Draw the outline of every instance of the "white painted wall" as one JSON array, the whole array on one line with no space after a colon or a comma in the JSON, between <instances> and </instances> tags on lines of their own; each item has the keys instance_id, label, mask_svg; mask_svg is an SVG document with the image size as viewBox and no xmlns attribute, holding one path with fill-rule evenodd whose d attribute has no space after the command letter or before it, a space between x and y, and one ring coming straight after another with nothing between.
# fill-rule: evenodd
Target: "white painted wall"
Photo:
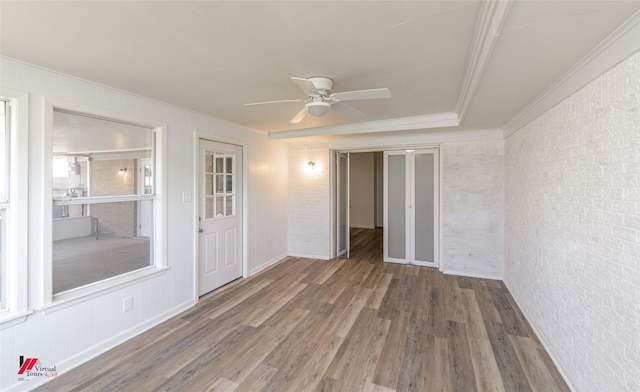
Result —
<instances>
[{"instance_id":1,"label":"white painted wall","mask_svg":"<svg viewBox=\"0 0 640 392\"><path fill-rule=\"evenodd\" d=\"M289 254L294 256L324 259L330 259L330 245L331 227L330 174L329 151L325 149L300 149L289 151ZM316 163L312 170L308 164L309 160Z\"/></svg>"},{"instance_id":2,"label":"white painted wall","mask_svg":"<svg viewBox=\"0 0 640 392\"><path fill-rule=\"evenodd\" d=\"M349 197L350 215L350 227L371 229L375 228L375 207L374 198L375 194L374 179L374 155L372 152L350 153Z\"/></svg>"},{"instance_id":3,"label":"white painted wall","mask_svg":"<svg viewBox=\"0 0 640 392\"><path fill-rule=\"evenodd\" d=\"M281 142L271 141L265 136L202 114L3 58L0 64L0 80L3 87L28 92L30 105L29 120L29 180L29 255L19 255L21 262L29 263L29 306L34 312L25 322L14 326L3 325L0 331L0 390L21 390L33 387L34 383L17 381L18 356L38 357L43 365L57 366L59 372L63 372L194 304L196 300L194 286L195 206L193 202L182 202L182 192L195 193L194 150L196 134L207 138L246 145L248 176L246 180L248 251L249 271L256 271L287 255L287 146ZM42 260L51 247L43 241L43 227L52 223L43 221L44 209L51 207L51 201L43 199L45 183L43 153L47 147L43 135L44 98L58 99L129 116L147 118L167 124L167 206L167 257L170 268L165 273L74 304L63 309L46 313L40 311L43 283ZM132 295L134 305L132 312L122 313L122 299Z\"/></svg>"},{"instance_id":4,"label":"white painted wall","mask_svg":"<svg viewBox=\"0 0 640 392\"><path fill-rule=\"evenodd\" d=\"M640 52L635 54L506 139L505 162L506 210L506 240L505 283L575 391L640 391Z\"/></svg>"},{"instance_id":5,"label":"white painted wall","mask_svg":"<svg viewBox=\"0 0 640 392\"><path fill-rule=\"evenodd\" d=\"M444 143L441 147L442 165L441 201L442 237L442 268L445 272L470 276L501 278L503 273L504 257L504 141Z\"/></svg>"},{"instance_id":6,"label":"white painted wall","mask_svg":"<svg viewBox=\"0 0 640 392\"><path fill-rule=\"evenodd\" d=\"M293 255L317 255L321 251L321 255L328 255L332 230L330 217L331 197L328 173L320 178L303 176L300 167L310 152L328 156L329 147L338 150L364 148L368 149L429 146L440 145L443 164L442 173L443 197L442 232L443 256L440 267L448 273L501 279L503 272L504 246L503 241L503 172L504 144L501 131L482 130L474 132L442 133L433 132L410 136L382 136L336 139L329 142L319 142L313 145L313 150L305 151L303 143L291 143L290 150L289 249Z\"/></svg>"}]
</instances>

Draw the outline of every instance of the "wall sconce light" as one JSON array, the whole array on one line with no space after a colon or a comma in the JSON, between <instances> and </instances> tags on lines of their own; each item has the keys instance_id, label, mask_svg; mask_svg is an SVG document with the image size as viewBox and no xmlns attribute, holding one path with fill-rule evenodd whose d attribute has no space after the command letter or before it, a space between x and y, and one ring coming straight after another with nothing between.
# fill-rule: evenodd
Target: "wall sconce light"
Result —
<instances>
[{"instance_id":1,"label":"wall sconce light","mask_svg":"<svg viewBox=\"0 0 640 392\"><path fill-rule=\"evenodd\" d=\"M127 169L125 166L124 168L120 168L118 171L118 175L123 176L125 176L127 173Z\"/></svg>"},{"instance_id":2,"label":"wall sconce light","mask_svg":"<svg viewBox=\"0 0 640 392\"><path fill-rule=\"evenodd\" d=\"M315 167L316 163L314 161L310 160L307 164L312 171Z\"/></svg>"}]
</instances>

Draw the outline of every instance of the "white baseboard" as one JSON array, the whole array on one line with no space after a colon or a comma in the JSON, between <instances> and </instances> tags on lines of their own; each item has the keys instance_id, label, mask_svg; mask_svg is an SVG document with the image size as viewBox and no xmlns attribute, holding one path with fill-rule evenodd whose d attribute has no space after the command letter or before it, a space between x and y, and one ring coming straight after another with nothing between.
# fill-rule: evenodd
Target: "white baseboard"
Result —
<instances>
[{"instance_id":1,"label":"white baseboard","mask_svg":"<svg viewBox=\"0 0 640 392\"><path fill-rule=\"evenodd\" d=\"M311 259L330 260L330 257L326 255L321 255L303 254L289 253L289 255L287 256L294 257L307 258Z\"/></svg>"},{"instance_id":2,"label":"white baseboard","mask_svg":"<svg viewBox=\"0 0 640 392\"><path fill-rule=\"evenodd\" d=\"M550 346L548 342L545 337L533 321L528 315L514 294L514 292L506 281L503 280L504 283L512 297L516 303L518 307L530 325L537 337L548 354L562 377L571 391L577 391L577 389L566 372L562 367L552 351Z\"/></svg>"},{"instance_id":3,"label":"white baseboard","mask_svg":"<svg viewBox=\"0 0 640 392\"><path fill-rule=\"evenodd\" d=\"M466 271L450 270L441 270L444 274L462 276L466 277L486 279L493 280L503 280L503 276L497 276L485 274Z\"/></svg>"},{"instance_id":4,"label":"white baseboard","mask_svg":"<svg viewBox=\"0 0 640 392\"><path fill-rule=\"evenodd\" d=\"M249 271L249 276L252 276L273 266L288 257L286 253L282 255L272 259L261 265Z\"/></svg>"},{"instance_id":5,"label":"white baseboard","mask_svg":"<svg viewBox=\"0 0 640 392\"><path fill-rule=\"evenodd\" d=\"M171 318L190 308L197 303L193 300L189 300L161 314L135 326L125 331L89 348L59 363L55 363L59 375L66 373L79 366L117 346ZM29 391L41 386L51 379L45 379L34 381L18 381L4 391L8 392Z\"/></svg>"}]
</instances>

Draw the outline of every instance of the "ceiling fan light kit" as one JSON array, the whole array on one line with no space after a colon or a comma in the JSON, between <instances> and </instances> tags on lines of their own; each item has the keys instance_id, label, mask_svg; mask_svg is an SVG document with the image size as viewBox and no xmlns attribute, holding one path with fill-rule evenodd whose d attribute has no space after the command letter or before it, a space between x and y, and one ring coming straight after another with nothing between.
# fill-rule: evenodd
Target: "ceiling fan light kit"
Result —
<instances>
[{"instance_id":1,"label":"ceiling fan light kit","mask_svg":"<svg viewBox=\"0 0 640 392\"><path fill-rule=\"evenodd\" d=\"M314 102L312 101L313 102L309 102L305 105L308 113L312 115L317 117L324 116L331 108L331 104L327 102L321 101Z\"/></svg>"},{"instance_id":2,"label":"ceiling fan light kit","mask_svg":"<svg viewBox=\"0 0 640 392\"><path fill-rule=\"evenodd\" d=\"M383 88L332 93L333 83L332 79L325 77L314 77L306 78L292 77L291 79L304 91L307 96L307 100L285 100L258 102L245 104L245 106L286 102L305 102L305 107L291 119L290 123L297 123L301 121L306 113L316 117L320 117L326 115L332 109L344 115L353 119L363 118L365 114L351 107L345 105L341 103L343 101L390 98L390 89Z\"/></svg>"}]
</instances>

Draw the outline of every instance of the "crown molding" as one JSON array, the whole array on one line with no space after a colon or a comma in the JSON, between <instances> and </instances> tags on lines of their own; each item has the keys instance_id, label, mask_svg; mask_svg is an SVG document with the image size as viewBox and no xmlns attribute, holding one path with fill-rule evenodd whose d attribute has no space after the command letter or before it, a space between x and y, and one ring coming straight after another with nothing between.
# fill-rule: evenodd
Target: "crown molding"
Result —
<instances>
[{"instance_id":1,"label":"crown molding","mask_svg":"<svg viewBox=\"0 0 640 392\"><path fill-rule=\"evenodd\" d=\"M542 93L506 123L503 127L505 138L512 134L574 93L616 65L640 50L640 12L639 10L619 27Z\"/></svg>"},{"instance_id":2,"label":"crown molding","mask_svg":"<svg viewBox=\"0 0 640 392\"><path fill-rule=\"evenodd\" d=\"M334 126L320 127L274 132L268 134L270 139L281 139L314 136L338 135L400 131L458 126L461 122L456 112L441 113L384 120L355 123Z\"/></svg>"},{"instance_id":3,"label":"crown molding","mask_svg":"<svg viewBox=\"0 0 640 392\"><path fill-rule=\"evenodd\" d=\"M461 121L465 116L466 112L474 97L501 31L509 11L512 4L512 0L492 0L482 2L480 12L476 23L476 27L462 86L456 107L456 111Z\"/></svg>"}]
</instances>

